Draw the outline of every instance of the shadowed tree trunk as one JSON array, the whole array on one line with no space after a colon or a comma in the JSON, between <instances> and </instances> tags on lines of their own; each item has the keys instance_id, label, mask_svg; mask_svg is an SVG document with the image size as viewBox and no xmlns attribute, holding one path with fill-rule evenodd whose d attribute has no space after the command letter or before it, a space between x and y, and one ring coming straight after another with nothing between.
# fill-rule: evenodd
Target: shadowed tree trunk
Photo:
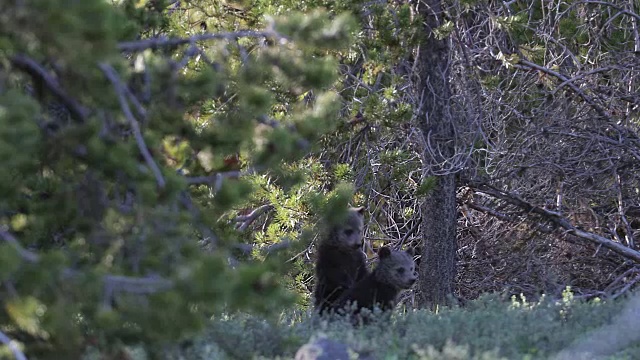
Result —
<instances>
[{"instance_id":1,"label":"shadowed tree trunk","mask_svg":"<svg viewBox=\"0 0 640 360\"><path fill-rule=\"evenodd\" d=\"M451 94L449 83L449 39L438 39L434 31L442 22L442 5L440 0L425 0L420 2L418 12L424 24L426 41L422 42L417 53L415 92L419 102L418 119L425 141L424 163L426 175L435 177L435 186L428 194L423 205L423 233L422 260L420 265L418 300L420 306L433 309L438 305L447 304L453 292L455 275L456 235L456 199L455 170L451 160L455 156L453 118L449 105Z\"/></svg>"}]
</instances>

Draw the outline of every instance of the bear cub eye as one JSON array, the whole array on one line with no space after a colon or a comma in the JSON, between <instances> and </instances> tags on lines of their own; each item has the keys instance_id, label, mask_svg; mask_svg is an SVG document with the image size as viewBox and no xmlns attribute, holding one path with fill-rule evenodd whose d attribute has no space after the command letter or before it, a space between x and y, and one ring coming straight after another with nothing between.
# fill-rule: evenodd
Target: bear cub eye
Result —
<instances>
[{"instance_id":1,"label":"bear cub eye","mask_svg":"<svg viewBox=\"0 0 640 360\"><path fill-rule=\"evenodd\" d=\"M344 233L346 236L350 236L355 232L352 229L348 229L344 231Z\"/></svg>"},{"instance_id":2,"label":"bear cub eye","mask_svg":"<svg viewBox=\"0 0 640 360\"><path fill-rule=\"evenodd\" d=\"M396 269L399 274L403 274L405 271L405 269L403 268L398 268Z\"/></svg>"}]
</instances>

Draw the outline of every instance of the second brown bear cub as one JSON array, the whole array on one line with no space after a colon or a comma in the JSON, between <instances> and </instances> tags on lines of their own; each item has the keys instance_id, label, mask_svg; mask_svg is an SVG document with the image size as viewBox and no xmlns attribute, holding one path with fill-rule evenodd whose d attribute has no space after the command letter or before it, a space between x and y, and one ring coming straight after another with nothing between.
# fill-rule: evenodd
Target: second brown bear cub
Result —
<instances>
[{"instance_id":1,"label":"second brown bear cub","mask_svg":"<svg viewBox=\"0 0 640 360\"><path fill-rule=\"evenodd\" d=\"M348 290L343 293L337 302L337 308L344 308L346 312L355 315L359 315L361 309L366 308L372 311L377 307L384 311L392 310L397 303L398 294L404 289L408 289L414 284L417 279L412 251L393 251L387 247L381 247L378 252L378 264L374 270Z\"/></svg>"}]
</instances>

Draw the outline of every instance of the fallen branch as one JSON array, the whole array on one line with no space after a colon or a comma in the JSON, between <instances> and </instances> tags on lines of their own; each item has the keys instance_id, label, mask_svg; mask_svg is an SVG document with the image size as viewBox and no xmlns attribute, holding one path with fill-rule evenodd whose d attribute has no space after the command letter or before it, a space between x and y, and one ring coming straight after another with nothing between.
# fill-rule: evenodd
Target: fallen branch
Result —
<instances>
[{"instance_id":1,"label":"fallen branch","mask_svg":"<svg viewBox=\"0 0 640 360\"><path fill-rule=\"evenodd\" d=\"M534 205L522 199L516 195L495 188L486 184L474 184L473 187L478 191L507 202L520 208L530 213L536 214L549 221L555 225L564 229L566 234L570 234L582 239L586 240L610 250L618 254L634 261L640 264L640 252L634 250L619 243L599 235L589 232L581 230L572 225L570 221L564 217L559 213L547 210L543 208Z\"/></svg>"},{"instance_id":2,"label":"fallen branch","mask_svg":"<svg viewBox=\"0 0 640 360\"><path fill-rule=\"evenodd\" d=\"M464 203L470 208L490 215L501 220L506 221L512 222L516 220L511 216L507 214L503 213L491 208L471 202L466 202L468 203Z\"/></svg>"}]
</instances>

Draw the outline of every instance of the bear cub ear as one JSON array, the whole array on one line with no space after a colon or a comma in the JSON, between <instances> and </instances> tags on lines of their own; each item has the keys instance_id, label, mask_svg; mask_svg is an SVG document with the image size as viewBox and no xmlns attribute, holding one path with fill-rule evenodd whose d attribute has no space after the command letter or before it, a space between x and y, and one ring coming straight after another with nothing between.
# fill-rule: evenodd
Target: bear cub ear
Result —
<instances>
[{"instance_id":1,"label":"bear cub ear","mask_svg":"<svg viewBox=\"0 0 640 360\"><path fill-rule=\"evenodd\" d=\"M404 251L412 257L414 257L417 253L415 248L414 247L410 247L408 248Z\"/></svg>"},{"instance_id":2,"label":"bear cub ear","mask_svg":"<svg viewBox=\"0 0 640 360\"><path fill-rule=\"evenodd\" d=\"M363 216L364 216L364 212L365 208L364 206L359 206L361 207L352 207L350 210L354 211Z\"/></svg>"},{"instance_id":3,"label":"bear cub ear","mask_svg":"<svg viewBox=\"0 0 640 360\"><path fill-rule=\"evenodd\" d=\"M378 251L378 255L380 259L382 259L391 255L391 251L389 247L383 246L385 247L381 247Z\"/></svg>"}]
</instances>

